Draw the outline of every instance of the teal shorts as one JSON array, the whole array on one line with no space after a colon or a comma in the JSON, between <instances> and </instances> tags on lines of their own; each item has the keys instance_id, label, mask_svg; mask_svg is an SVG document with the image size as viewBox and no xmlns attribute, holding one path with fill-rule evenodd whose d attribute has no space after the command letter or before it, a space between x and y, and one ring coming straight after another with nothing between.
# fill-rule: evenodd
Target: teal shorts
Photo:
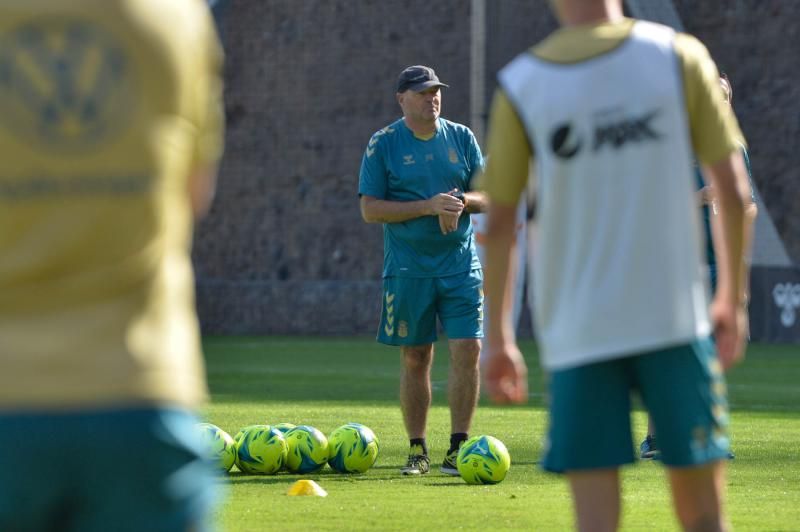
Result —
<instances>
[{"instance_id":1,"label":"teal shorts","mask_svg":"<svg viewBox=\"0 0 800 532\"><path fill-rule=\"evenodd\" d=\"M554 472L618 467L635 461L630 418L632 393L638 392L655 425L662 462L669 467L697 466L725 458L729 452L727 395L725 381L713 342L708 338L684 345L553 372L550 376L550 423L542 468Z\"/></svg>"},{"instance_id":2,"label":"teal shorts","mask_svg":"<svg viewBox=\"0 0 800 532\"><path fill-rule=\"evenodd\" d=\"M390 345L422 345L432 343L437 340L437 316L449 339L481 338L483 334L483 279L482 270L476 269L468 272L437 278L418 278L386 277L383 282L382 312L377 341Z\"/></svg>"},{"instance_id":3,"label":"teal shorts","mask_svg":"<svg viewBox=\"0 0 800 532\"><path fill-rule=\"evenodd\" d=\"M217 499L218 481L212 465L201 456L202 449L195 428L196 418L187 412L175 409L135 409L80 413L24 414L0 414L0 431L3 451L0 455L0 530L30 531L51 530L83 532L124 531L166 531L211 530L210 514Z\"/></svg>"}]
</instances>

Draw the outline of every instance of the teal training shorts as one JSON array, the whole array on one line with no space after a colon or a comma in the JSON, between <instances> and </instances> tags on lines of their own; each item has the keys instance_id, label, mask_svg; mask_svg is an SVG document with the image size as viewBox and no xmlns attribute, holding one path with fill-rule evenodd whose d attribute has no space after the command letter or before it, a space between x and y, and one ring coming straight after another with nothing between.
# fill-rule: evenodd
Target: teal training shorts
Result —
<instances>
[{"instance_id":1,"label":"teal training shorts","mask_svg":"<svg viewBox=\"0 0 800 532\"><path fill-rule=\"evenodd\" d=\"M483 296L482 287L483 279L482 270L476 269L468 272L437 278L420 278L386 277L383 282L382 312L377 340L382 343L390 345L422 345L431 343L437 340L437 316L449 339L481 338L483 334Z\"/></svg>"},{"instance_id":2,"label":"teal training shorts","mask_svg":"<svg viewBox=\"0 0 800 532\"><path fill-rule=\"evenodd\" d=\"M727 393L725 382L713 342L708 338L684 345L552 372L549 383L550 407L550 423L542 467L553 472L617 467L633 462L635 457L631 430L631 394L638 392L655 425L662 462L669 467L697 466L725 458L729 450Z\"/></svg>"},{"instance_id":3,"label":"teal training shorts","mask_svg":"<svg viewBox=\"0 0 800 532\"><path fill-rule=\"evenodd\" d=\"M3 451L0 455L0 530L29 531L119 532L211 530L210 514L218 497L218 475L208 460L202 457L202 448L195 428L196 418L187 412L175 409L138 409L72 413L32 414L28 413L0 414L0 433L3 439Z\"/></svg>"}]
</instances>

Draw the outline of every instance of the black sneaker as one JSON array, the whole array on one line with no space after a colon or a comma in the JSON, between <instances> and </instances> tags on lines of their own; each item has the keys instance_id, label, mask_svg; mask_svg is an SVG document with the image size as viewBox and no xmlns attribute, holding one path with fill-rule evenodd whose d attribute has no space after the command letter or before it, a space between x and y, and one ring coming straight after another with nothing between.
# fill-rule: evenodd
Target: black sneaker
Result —
<instances>
[{"instance_id":1,"label":"black sneaker","mask_svg":"<svg viewBox=\"0 0 800 532\"><path fill-rule=\"evenodd\" d=\"M660 452L658 448L657 443L656 437L651 435L647 435L645 439L640 446L640 458L644 460L659 460Z\"/></svg>"},{"instance_id":2,"label":"black sneaker","mask_svg":"<svg viewBox=\"0 0 800 532\"><path fill-rule=\"evenodd\" d=\"M402 475L420 475L428 473L430 469L430 461L428 456L423 454L409 454L406 465L401 470Z\"/></svg>"},{"instance_id":3,"label":"black sneaker","mask_svg":"<svg viewBox=\"0 0 800 532\"><path fill-rule=\"evenodd\" d=\"M455 476L459 476L459 472L457 466L458 449L448 453L445 457L442 464L440 468L440 472L448 475Z\"/></svg>"}]
</instances>

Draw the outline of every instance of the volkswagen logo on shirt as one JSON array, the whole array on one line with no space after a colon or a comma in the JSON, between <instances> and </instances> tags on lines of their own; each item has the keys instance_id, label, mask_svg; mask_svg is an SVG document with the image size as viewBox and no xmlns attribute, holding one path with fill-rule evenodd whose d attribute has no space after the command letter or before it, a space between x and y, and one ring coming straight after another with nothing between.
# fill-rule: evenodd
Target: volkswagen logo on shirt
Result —
<instances>
[{"instance_id":1,"label":"volkswagen logo on shirt","mask_svg":"<svg viewBox=\"0 0 800 532\"><path fill-rule=\"evenodd\" d=\"M82 20L58 18L39 18L0 33L0 126L38 147L64 151L82 151L90 149L117 136L135 107L135 88L130 61L124 49L108 31Z\"/></svg>"}]
</instances>

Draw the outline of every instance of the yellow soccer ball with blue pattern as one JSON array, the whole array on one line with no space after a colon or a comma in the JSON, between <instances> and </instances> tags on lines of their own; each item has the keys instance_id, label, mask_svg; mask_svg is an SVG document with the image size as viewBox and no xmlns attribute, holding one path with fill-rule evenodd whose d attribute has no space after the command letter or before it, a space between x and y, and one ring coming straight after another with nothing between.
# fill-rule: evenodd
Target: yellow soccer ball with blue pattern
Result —
<instances>
[{"instance_id":1,"label":"yellow soccer ball with blue pattern","mask_svg":"<svg viewBox=\"0 0 800 532\"><path fill-rule=\"evenodd\" d=\"M288 453L286 461L286 468L289 472L301 474L313 473L321 469L328 462L328 439L322 432L312 426L300 425L285 432L284 436L288 445Z\"/></svg>"},{"instance_id":2,"label":"yellow soccer ball with blue pattern","mask_svg":"<svg viewBox=\"0 0 800 532\"><path fill-rule=\"evenodd\" d=\"M510 468L511 462L510 456L506 447L500 440L492 436L482 435L472 437L462 444L458 453L457 462L457 468L461 477L469 484L496 484L502 481Z\"/></svg>"},{"instance_id":3,"label":"yellow soccer ball with blue pattern","mask_svg":"<svg viewBox=\"0 0 800 532\"><path fill-rule=\"evenodd\" d=\"M242 429L234 438L237 452L236 465L242 472L252 474L275 474L284 466L288 452L288 446L283 434L277 429L268 425L252 425Z\"/></svg>"},{"instance_id":4,"label":"yellow soccer ball with blue pattern","mask_svg":"<svg viewBox=\"0 0 800 532\"><path fill-rule=\"evenodd\" d=\"M286 436L286 433L290 430L296 427L296 425L291 423L284 422L275 424L270 424L268 421L266 424L272 427L277 429ZM283 469L286 470L286 463L284 463Z\"/></svg>"},{"instance_id":5,"label":"yellow soccer ball with blue pattern","mask_svg":"<svg viewBox=\"0 0 800 532\"><path fill-rule=\"evenodd\" d=\"M268 425L249 425L244 427L237 432L233 438L236 445L237 444L238 446L238 443L246 432L252 428L257 427L261 427L266 426ZM236 464L238 468L238 460Z\"/></svg>"},{"instance_id":6,"label":"yellow soccer ball with blue pattern","mask_svg":"<svg viewBox=\"0 0 800 532\"><path fill-rule=\"evenodd\" d=\"M225 472L229 472L235 462L236 454L236 447L233 438L226 432L214 424L208 423L197 423L196 428L204 446L207 457L214 462L217 467Z\"/></svg>"},{"instance_id":7,"label":"yellow soccer ball with blue pattern","mask_svg":"<svg viewBox=\"0 0 800 532\"><path fill-rule=\"evenodd\" d=\"M338 428L331 433L328 439L329 443L329 452L328 463L332 469L340 473L363 473L370 469L376 461L379 453L379 442L373 431L364 425L356 423L349 423Z\"/></svg>"},{"instance_id":8,"label":"yellow soccer ball with blue pattern","mask_svg":"<svg viewBox=\"0 0 800 532\"><path fill-rule=\"evenodd\" d=\"M285 434L290 430L296 427L296 425L289 423L283 422L285 423L280 423L272 425L275 429L276 428Z\"/></svg>"},{"instance_id":9,"label":"yellow soccer ball with blue pattern","mask_svg":"<svg viewBox=\"0 0 800 532\"><path fill-rule=\"evenodd\" d=\"M244 427L237 432L233 437L235 445L238 446L239 441L240 441L245 433L249 430L253 428L258 427L268 426L268 424L255 424L253 425L249 425ZM235 458L235 462L234 462L236 466L240 471L244 471L240 465L238 457L238 451Z\"/></svg>"}]
</instances>

